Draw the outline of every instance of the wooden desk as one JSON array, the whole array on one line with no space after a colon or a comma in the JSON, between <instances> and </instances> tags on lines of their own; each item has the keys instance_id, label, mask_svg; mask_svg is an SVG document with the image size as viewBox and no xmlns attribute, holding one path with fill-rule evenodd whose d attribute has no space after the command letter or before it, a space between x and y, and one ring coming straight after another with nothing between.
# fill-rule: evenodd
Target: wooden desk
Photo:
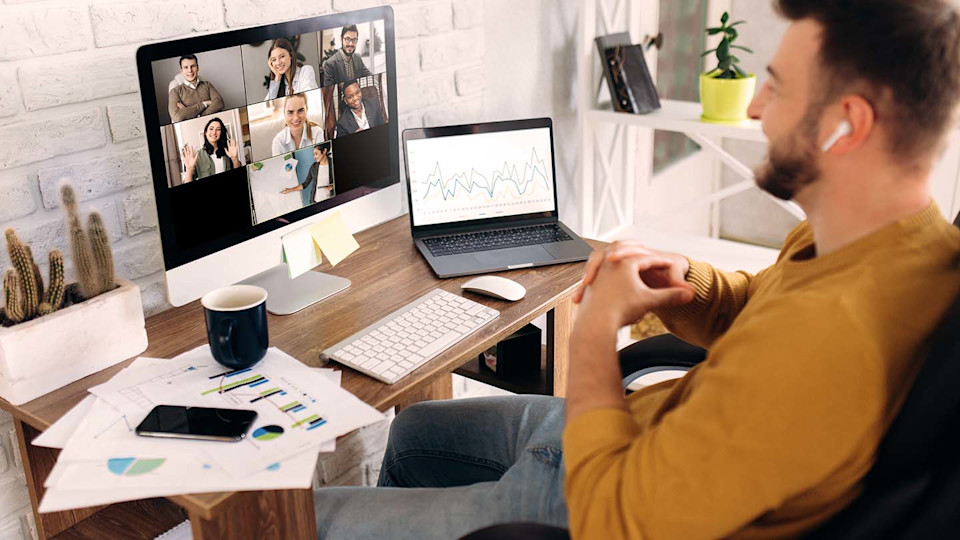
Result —
<instances>
[{"instance_id":1,"label":"wooden desk","mask_svg":"<svg viewBox=\"0 0 960 540\"><path fill-rule=\"evenodd\" d=\"M41 539L64 533L63 537L133 533L151 537L190 516L194 539L223 538L315 538L316 532L312 490L289 490L195 494L49 514L35 512L44 490L43 484L60 451L31 446L29 442L87 395L87 389L106 381L130 363L131 359L18 407L0 399L0 407L14 415L32 504ZM352 287L290 317L269 316L270 343L314 368L322 365L320 352L437 287L461 295L460 285L469 278L437 279L411 242L408 217L403 216L357 235L361 248L334 269L326 263L316 270L352 279ZM528 290L524 300L513 303L462 293L501 312L500 317L449 349L394 385L387 385L344 367L342 386L379 410L406 406L421 400L452 398L450 373L468 361L476 362L478 354L543 314L547 314L546 392L564 396L568 352L567 341L573 318L571 296L582 275L584 264L567 264L508 272L501 274L522 284ZM147 319L149 347L142 356L170 358L206 343L203 311L198 301Z\"/></svg>"}]
</instances>

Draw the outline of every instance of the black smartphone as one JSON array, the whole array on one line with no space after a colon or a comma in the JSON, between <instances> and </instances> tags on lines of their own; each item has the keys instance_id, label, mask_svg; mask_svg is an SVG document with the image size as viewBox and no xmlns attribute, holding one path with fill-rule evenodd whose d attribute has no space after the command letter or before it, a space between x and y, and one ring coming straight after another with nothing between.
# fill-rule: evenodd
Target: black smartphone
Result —
<instances>
[{"instance_id":1,"label":"black smartphone","mask_svg":"<svg viewBox=\"0 0 960 540\"><path fill-rule=\"evenodd\" d=\"M257 412L248 410L222 409L213 408L157 405L136 428L136 433L142 436L223 441L237 441L243 438L251 425L257 417Z\"/></svg>"}]
</instances>

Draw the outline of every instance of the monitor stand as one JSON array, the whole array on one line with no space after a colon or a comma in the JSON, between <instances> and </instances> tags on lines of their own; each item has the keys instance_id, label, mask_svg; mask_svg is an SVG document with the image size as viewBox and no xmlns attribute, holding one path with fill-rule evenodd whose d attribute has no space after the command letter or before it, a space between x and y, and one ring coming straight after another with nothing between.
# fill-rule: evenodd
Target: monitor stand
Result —
<instances>
[{"instance_id":1,"label":"monitor stand","mask_svg":"<svg viewBox=\"0 0 960 540\"><path fill-rule=\"evenodd\" d=\"M274 315L290 315L346 289L351 285L351 281L345 278L317 272L311 271L291 280L286 263L282 263L262 273L241 282L241 284L261 286L268 291L267 310Z\"/></svg>"}]
</instances>

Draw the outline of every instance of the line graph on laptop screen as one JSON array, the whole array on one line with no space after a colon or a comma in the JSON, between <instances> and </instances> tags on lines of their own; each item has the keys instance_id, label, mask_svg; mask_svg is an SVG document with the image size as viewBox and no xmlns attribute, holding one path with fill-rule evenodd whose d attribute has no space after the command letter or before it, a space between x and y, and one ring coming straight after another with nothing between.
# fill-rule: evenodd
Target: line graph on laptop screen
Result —
<instances>
[{"instance_id":1,"label":"line graph on laptop screen","mask_svg":"<svg viewBox=\"0 0 960 540\"><path fill-rule=\"evenodd\" d=\"M554 183L549 128L534 129L411 140L407 144L407 155L410 179L413 219L417 226L554 211Z\"/></svg>"}]
</instances>

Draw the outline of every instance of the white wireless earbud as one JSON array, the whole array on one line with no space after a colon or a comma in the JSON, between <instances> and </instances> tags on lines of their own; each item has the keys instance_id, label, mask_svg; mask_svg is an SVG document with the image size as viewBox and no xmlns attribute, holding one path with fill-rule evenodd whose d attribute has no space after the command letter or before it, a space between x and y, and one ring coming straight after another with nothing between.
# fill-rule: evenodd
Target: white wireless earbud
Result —
<instances>
[{"instance_id":1,"label":"white wireless earbud","mask_svg":"<svg viewBox=\"0 0 960 540\"><path fill-rule=\"evenodd\" d=\"M844 120L838 126L835 132L831 136L823 145L821 149L823 153L827 152L842 138L848 135L852 132L852 126L848 121Z\"/></svg>"}]
</instances>

